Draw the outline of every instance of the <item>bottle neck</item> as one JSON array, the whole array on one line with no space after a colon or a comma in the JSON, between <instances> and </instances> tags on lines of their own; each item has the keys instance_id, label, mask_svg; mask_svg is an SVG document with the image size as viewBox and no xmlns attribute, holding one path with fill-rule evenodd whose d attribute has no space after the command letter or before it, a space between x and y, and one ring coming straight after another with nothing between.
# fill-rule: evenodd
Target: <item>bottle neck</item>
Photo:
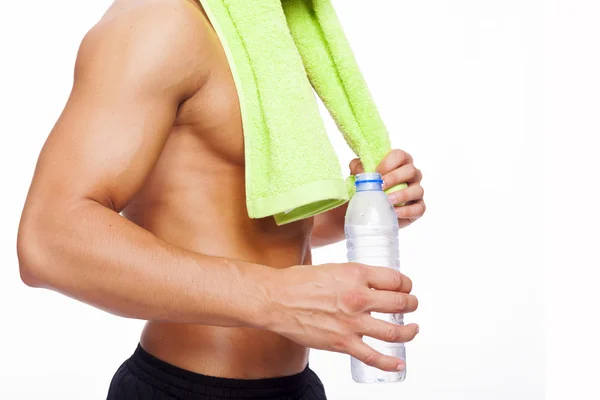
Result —
<instances>
[{"instance_id":1,"label":"bottle neck","mask_svg":"<svg viewBox=\"0 0 600 400\"><path fill-rule=\"evenodd\" d=\"M382 191L383 180L380 173L375 172L369 172L356 175L355 187L357 192L366 191Z\"/></svg>"}]
</instances>

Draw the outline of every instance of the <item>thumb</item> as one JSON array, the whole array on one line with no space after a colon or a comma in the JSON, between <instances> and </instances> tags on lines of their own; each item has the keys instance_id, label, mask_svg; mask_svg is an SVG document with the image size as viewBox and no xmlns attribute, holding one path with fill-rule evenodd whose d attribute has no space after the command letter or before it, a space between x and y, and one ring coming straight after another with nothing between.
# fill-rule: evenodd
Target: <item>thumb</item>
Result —
<instances>
[{"instance_id":1,"label":"thumb","mask_svg":"<svg viewBox=\"0 0 600 400\"><path fill-rule=\"evenodd\" d=\"M355 175L360 174L364 172L364 168L359 158L356 158L351 161L349 166L351 175Z\"/></svg>"}]
</instances>

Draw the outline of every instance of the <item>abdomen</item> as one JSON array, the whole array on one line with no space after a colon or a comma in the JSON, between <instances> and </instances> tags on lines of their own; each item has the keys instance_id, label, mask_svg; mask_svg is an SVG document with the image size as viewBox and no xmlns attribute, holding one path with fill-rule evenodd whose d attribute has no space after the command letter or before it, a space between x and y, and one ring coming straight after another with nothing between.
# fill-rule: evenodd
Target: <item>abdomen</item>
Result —
<instances>
[{"instance_id":1,"label":"abdomen","mask_svg":"<svg viewBox=\"0 0 600 400\"><path fill-rule=\"evenodd\" d=\"M278 228L272 218L257 220L248 219L245 203L243 167L219 159L206 150L167 143L160 160L145 185L125 209L123 215L155 235L181 248L198 253L229 258L281 268L310 263L310 238L312 218ZM141 340L142 346L153 355L181 368L207 375L251 379L296 374L306 366L308 350L275 333L248 328L228 328L211 326L149 322L145 327Z\"/></svg>"}]
</instances>

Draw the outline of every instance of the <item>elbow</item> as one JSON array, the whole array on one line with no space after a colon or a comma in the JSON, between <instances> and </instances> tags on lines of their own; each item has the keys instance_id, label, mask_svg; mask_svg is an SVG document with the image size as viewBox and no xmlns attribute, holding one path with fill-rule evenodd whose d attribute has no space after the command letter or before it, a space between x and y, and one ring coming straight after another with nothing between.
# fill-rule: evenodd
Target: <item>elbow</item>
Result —
<instances>
[{"instance_id":1,"label":"elbow","mask_svg":"<svg viewBox=\"0 0 600 400\"><path fill-rule=\"evenodd\" d=\"M17 238L17 255L21 280L29 287L47 287L46 277L49 275L47 270L49 266L47 244L43 239L36 224L26 223L22 222L19 231Z\"/></svg>"}]
</instances>

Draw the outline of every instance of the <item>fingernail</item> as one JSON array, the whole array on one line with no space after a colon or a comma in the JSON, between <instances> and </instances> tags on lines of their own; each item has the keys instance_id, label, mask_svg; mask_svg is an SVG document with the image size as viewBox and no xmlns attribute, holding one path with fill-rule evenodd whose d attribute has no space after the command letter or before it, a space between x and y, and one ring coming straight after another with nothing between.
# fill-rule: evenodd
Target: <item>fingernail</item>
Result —
<instances>
[{"instance_id":1,"label":"fingernail","mask_svg":"<svg viewBox=\"0 0 600 400\"><path fill-rule=\"evenodd\" d=\"M419 332L419 328L420 329L418 325L416 328L416 334L420 333Z\"/></svg>"},{"instance_id":2,"label":"fingernail","mask_svg":"<svg viewBox=\"0 0 600 400\"><path fill-rule=\"evenodd\" d=\"M397 196L395 193L391 193L387 195L388 198L391 203L391 204L395 205L397 201L398 201Z\"/></svg>"},{"instance_id":3,"label":"fingernail","mask_svg":"<svg viewBox=\"0 0 600 400\"><path fill-rule=\"evenodd\" d=\"M399 363L396 369L399 371L403 371L405 369L405 365L402 361L402 363Z\"/></svg>"}]
</instances>

